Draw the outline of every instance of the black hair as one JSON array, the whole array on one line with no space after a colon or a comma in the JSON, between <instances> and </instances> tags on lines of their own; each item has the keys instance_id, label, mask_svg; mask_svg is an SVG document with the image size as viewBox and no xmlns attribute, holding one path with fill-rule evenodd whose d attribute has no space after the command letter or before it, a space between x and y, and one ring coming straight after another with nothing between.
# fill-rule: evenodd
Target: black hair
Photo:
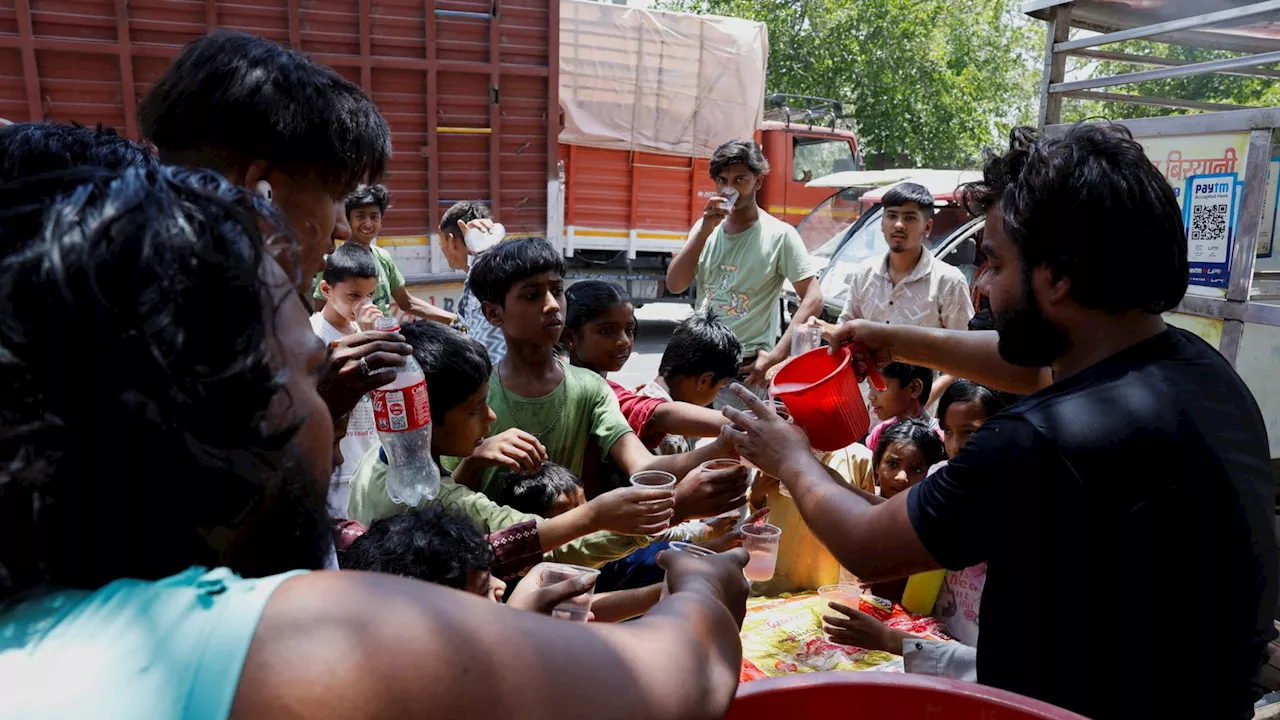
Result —
<instances>
[{"instance_id":1,"label":"black hair","mask_svg":"<svg viewBox=\"0 0 1280 720\"><path fill-rule=\"evenodd\" d=\"M5 198L0 210L0 253L15 250L38 234L46 210L55 201L57 188L70 188L67 171L85 172L85 180L94 177L94 168L118 171L131 166L152 170L159 167L159 162L145 147L117 134L115 130L104 126L88 127L75 123L33 122L0 126L0 197ZM51 176L50 182L40 182L38 178Z\"/></svg>"},{"instance_id":2,"label":"black hair","mask_svg":"<svg viewBox=\"0 0 1280 720\"><path fill-rule=\"evenodd\" d=\"M769 161L765 158L761 146L753 141L740 139L726 142L716 148L711 157L709 167L710 176L713 180L730 166L736 164L745 164L754 175L759 176L767 175L770 170Z\"/></svg>"},{"instance_id":3,"label":"black hair","mask_svg":"<svg viewBox=\"0 0 1280 720\"><path fill-rule=\"evenodd\" d=\"M473 395L488 381L492 370L491 361L483 345L462 332L436 322L422 320L403 325L399 332L413 348L413 356L422 369L427 382L429 403L433 423L443 424L447 413Z\"/></svg>"},{"instance_id":4,"label":"black hair","mask_svg":"<svg viewBox=\"0 0 1280 720\"><path fill-rule=\"evenodd\" d=\"M473 293L480 302L489 302L502 306L510 289L520 281L538 274L549 272L564 276L566 272L566 265L560 253L546 239L531 237L502 242L480 255L470 270L468 282Z\"/></svg>"},{"instance_id":5,"label":"black hair","mask_svg":"<svg viewBox=\"0 0 1280 720\"><path fill-rule=\"evenodd\" d=\"M121 170L127 167L142 167L153 170L160 164L146 147L118 134L115 129L98 124L94 127L87 127L78 123L64 124L53 122L14 123L0 128L0 185L40 174L71 169L87 165L112 170Z\"/></svg>"},{"instance_id":6,"label":"black hair","mask_svg":"<svg viewBox=\"0 0 1280 720\"><path fill-rule=\"evenodd\" d=\"M302 419L273 410L286 378L274 346L279 303L298 301L290 283L265 281L275 263L264 250L264 233L288 233L275 211L213 172L179 168L69 171L38 237L0 263L0 445L0 597L44 583L93 590L117 578L160 579L194 566L226 565L247 578L321 565L330 543L322 479L307 472L292 441ZM239 529L235 550L217 551L206 539L207 528ZM92 373L86 377L84 354L67 350L68 333L95 350ZM115 457L130 464L128 472L104 483L102 459Z\"/></svg>"},{"instance_id":7,"label":"black hair","mask_svg":"<svg viewBox=\"0 0 1280 720\"><path fill-rule=\"evenodd\" d=\"M1105 124L1077 124L1052 137L1041 137L1033 128L1016 128L1011 132L1009 149L1004 155L987 154L983 180L963 187L962 198L972 214L983 214L999 207L1004 232L1020 254L1026 279L1035 267L1046 266L1056 277L1070 278L1070 296L1082 306L1109 313L1140 311L1153 314L1173 310L1183 298L1189 281L1186 235L1175 192L1124 126Z\"/></svg>"},{"instance_id":8,"label":"black hair","mask_svg":"<svg viewBox=\"0 0 1280 720\"><path fill-rule=\"evenodd\" d=\"M451 206L444 214L441 220L439 228L441 233L457 233L459 221L466 223L479 219L487 219L491 217L490 209L484 204L478 201L460 201Z\"/></svg>"},{"instance_id":9,"label":"black hair","mask_svg":"<svg viewBox=\"0 0 1280 720\"><path fill-rule=\"evenodd\" d=\"M944 423L947 410L954 404L971 402L976 400L980 403L988 419L1003 410L1009 404L1010 398L1006 394L979 384L964 378L956 378L942 395L939 401L937 419Z\"/></svg>"},{"instance_id":10,"label":"black hair","mask_svg":"<svg viewBox=\"0 0 1280 720\"><path fill-rule=\"evenodd\" d=\"M996 329L994 313L990 308L985 308L977 312L968 322L967 327L968 331L987 331Z\"/></svg>"},{"instance_id":11,"label":"black hair","mask_svg":"<svg viewBox=\"0 0 1280 720\"><path fill-rule=\"evenodd\" d=\"M369 185L362 185L348 195L345 201L345 212L349 220L352 212L356 209L373 206L378 207L380 213L385 214L390 202L389 192L385 186L380 184L373 184Z\"/></svg>"},{"instance_id":12,"label":"black hair","mask_svg":"<svg viewBox=\"0 0 1280 720\"><path fill-rule=\"evenodd\" d=\"M143 135L159 147L162 158L194 155L211 168L263 160L273 167L310 176L337 195L351 192L360 182L375 182L384 174L391 154L390 129L371 99L356 85L301 53L260 37L237 32L218 31L188 43L140 104L139 120Z\"/></svg>"},{"instance_id":13,"label":"black hair","mask_svg":"<svg viewBox=\"0 0 1280 720\"><path fill-rule=\"evenodd\" d=\"M518 470L508 470L499 475L497 479L498 489L494 497L494 502L527 514L546 517L552 511L554 503L560 496L571 493L582 485L580 480L567 468L552 462L543 462L539 470L531 473Z\"/></svg>"},{"instance_id":14,"label":"black hair","mask_svg":"<svg viewBox=\"0 0 1280 720\"><path fill-rule=\"evenodd\" d=\"M396 575L459 589L466 589L471 572L490 571L495 562L494 550L481 531L471 519L460 511L436 505L377 520L341 556L341 568Z\"/></svg>"},{"instance_id":15,"label":"black hair","mask_svg":"<svg viewBox=\"0 0 1280 720\"><path fill-rule=\"evenodd\" d=\"M912 380L919 380L923 386L918 399L922 405L926 403L932 389L933 379L933 371L929 368L898 362L893 362L881 369L881 376L898 380L904 389Z\"/></svg>"},{"instance_id":16,"label":"black hair","mask_svg":"<svg viewBox=\"0 0 1280 720\"><path fill-rule=\"evenodd\" d=\"M947 459L945 445L935 429L929 423L917 418L904 418L885 428L880 434L876 448L873 454L873 468L877 468L890 445L898 442L909 444L919 448L928 467Z\"/></svg>"},{"instance_id":17,"label":"black hair","mask_svg":"<svg viewBox=\"0 0 1280 720\"><path fill-rule=\"evenodd\" d=\"M602 316L615 306L632 303L632 299L625 289L612 282L600 280L583 280L570 285L566 290L567 305L565 327L579 333L587 323Z\"/></svg>"},{"instance_id":18,"label":"black hair","mask_svg":"<svg viewBox=\"0 0 1280 720\"><path fill-rule=\"evenodd\" d=\"M714 311L709 310L705 313L695 312L677 325L665 349L659 365L658 376L669 379L678 376L695 377L711 371L715 382L737 375L740 366L742 351L741 343L729 328L715 316Z\"/></svg>"},{"instance_id":19,"label":"black hair","mask_svg":"<svg viewBox=\"0 0 1280 720\"><path fill-rule=\"evenodd\" d=\"M924 186L916 183L902 182L889 189L882 197L881 204L884 208L899 208L908 203L913 203L918 206L926 220L932 217L935 209L934 204L935 200L931 192Z\"/></svg>"},{"instance_id":20,"label":"black hair","mask_svg":"<svg viewBox=\"0 0 1280 720\"><path fill-rule=\"evenodd\" d=\"M354 278L360 279L377 278L377 265L372 253L367 249L359 246L354 243L347 242L337 247L334 252L327 256L322 276L323 280L331 287L346 280Z\"/></svg>"}]
</instances>

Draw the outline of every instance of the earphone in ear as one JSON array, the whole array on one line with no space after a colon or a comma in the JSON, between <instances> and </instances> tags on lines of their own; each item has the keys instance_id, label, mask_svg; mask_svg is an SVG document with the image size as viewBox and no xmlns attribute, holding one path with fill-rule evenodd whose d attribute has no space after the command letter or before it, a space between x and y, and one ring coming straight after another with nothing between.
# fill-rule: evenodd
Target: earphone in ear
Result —
<instances>
[{"instance_id":1,"label":"earphone in ear","mask_svg":"<svg viewBox=\"0 0 1280 720\"><path fill-rule=\"evenodd\" d=\"M256 184L255 188L256 192L268 201L273 201L273 189L270 183L265 180L259 180Z\"/></svg>"}]
</instances>

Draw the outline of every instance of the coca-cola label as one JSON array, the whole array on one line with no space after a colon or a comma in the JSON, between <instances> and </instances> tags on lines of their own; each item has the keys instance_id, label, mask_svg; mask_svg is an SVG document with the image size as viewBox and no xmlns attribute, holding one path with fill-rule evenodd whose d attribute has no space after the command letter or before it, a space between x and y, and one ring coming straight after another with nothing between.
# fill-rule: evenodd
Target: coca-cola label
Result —
<instances>
[{"instance_id":1,"label":"coca-cola label","mask_svg":"<svg viewBox=\"0 0 1280 720\"><path fill-rule=\"evenodd\" d=\"M370 393L376 427L379 432L402 432L417 429L430 424L430 410L426 382L422 381L411 386L390 390L377 389Z\"/></svg>"}]
</instances>

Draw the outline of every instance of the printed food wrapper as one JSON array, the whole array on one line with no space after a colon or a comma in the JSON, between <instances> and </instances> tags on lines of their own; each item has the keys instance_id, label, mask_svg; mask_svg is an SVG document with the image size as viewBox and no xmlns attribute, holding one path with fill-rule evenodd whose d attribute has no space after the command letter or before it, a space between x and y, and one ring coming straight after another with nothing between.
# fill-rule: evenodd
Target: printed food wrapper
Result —
<instances>
[{"instance_id":1,"label":"printed food wrapper","mask_svg":"<svg viewBox=\"0 0 1280 720\"><path fill-rule=\"evenodd\" d=\"M862 671L903 672L902 658L887 652L869 650L827 642L822 630L822 616L832 612L824 601L813 593L787 597L753 599L749 603L741 634L743 653L740 681L744 682L794 673L848 670ZM883 602L883 606L892 608L884 622L890 627L931 639L947 641L951 640L942 630L940 622L931 617L913 616L899 606ZM881 603L877 601L875 609L881 611Z\"/></svg>"}]
</instances>

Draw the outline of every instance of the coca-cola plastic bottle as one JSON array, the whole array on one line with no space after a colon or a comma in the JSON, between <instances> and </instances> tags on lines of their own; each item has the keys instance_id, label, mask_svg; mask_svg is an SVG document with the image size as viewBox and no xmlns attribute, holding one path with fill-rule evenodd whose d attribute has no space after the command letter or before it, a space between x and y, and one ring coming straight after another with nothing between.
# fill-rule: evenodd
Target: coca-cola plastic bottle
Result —
<instances>
[{"instance_id":1,"label":"coca-cola plastic bottle","mask_svg":"<svg viewBox=\"0 0 1280 720\"><path fill-rule=\"evenodd\" d=\"M431 454L431 419L425 374L411 355L392 381L370 393L376 428L389 465L386 475L387 493L393 501L411 506L436 497L440 486L440 476ZM400 327L399 321L391 316L376 320L375 329L384 332L397 332Z\"/></svg>"}]
</instances>

